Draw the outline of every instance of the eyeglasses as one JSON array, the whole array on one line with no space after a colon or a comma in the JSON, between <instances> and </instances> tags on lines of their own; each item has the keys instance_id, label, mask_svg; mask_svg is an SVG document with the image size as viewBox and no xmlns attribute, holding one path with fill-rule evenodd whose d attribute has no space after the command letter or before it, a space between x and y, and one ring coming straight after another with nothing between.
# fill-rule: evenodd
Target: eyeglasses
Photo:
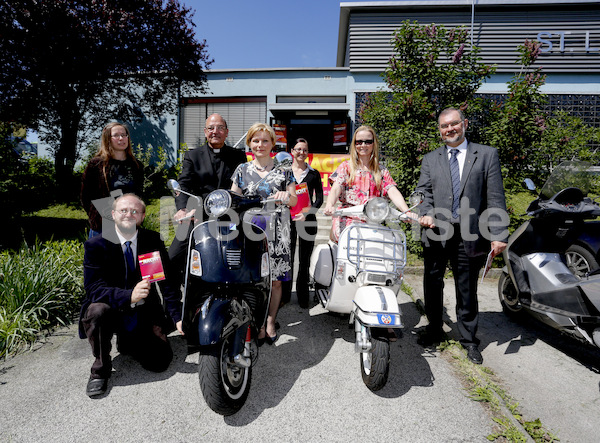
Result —
<instances>
[{"instance_id":1,"label":"eyeglasses","mask_svg":"<svg viewBox=\"0 0 600 443\"><path fill-rule=\"evenodd\" d=\"M215 131L222 132L226 130L227 128L226 126L222 125L218 125L214 126L213 125L205 127L207 128L204 129L210 132Z\"/></svg>"},{"instance_id":2,"label":"eyeglasses","mask_svg":"<svg viewBox=\"0 0 600 443\"><path fill-rule=\"evenodd\" d=\"M126 138L124 139L128 138L128 134L114 134L116 135L111 135L111 138L119 139L120 138Z\"/></svg>"},{"instance_id":3,"label":"eyeglasses","mask_svg":"<svg viewBox=\"0 0 600 443\"><path fill-rule=\"evenodd\" d=\"M445 129L449 127L450 126L454 127L459 125L464 122L461 120L456 120L458 121L453 121L449 123L439 124L441 125L439 125L441 129Z\"/></svg>"},{"instance_id":4,"label":"eyeglasses","mask_svg":"<svg viewBox=\"0 0 600 443\"><path fill-rule=\"evenodd\" d=\"M136 215L141 212L135 209L124 209L126 208L116 211L119 213L123 215L127 215L125 214L130 213L133 215Z\"/></svg>"},{"instance_id":5,"label":"eyeglasses","mask_svg":"<svg viewBox=\"0 0 600 443\"><path fill-rule=\"evenodd\" d=\"M356 140L355 143L356 146L365 145L372 145L374 142L373 138L368 140Z\"/></svg>"}]
</instances>

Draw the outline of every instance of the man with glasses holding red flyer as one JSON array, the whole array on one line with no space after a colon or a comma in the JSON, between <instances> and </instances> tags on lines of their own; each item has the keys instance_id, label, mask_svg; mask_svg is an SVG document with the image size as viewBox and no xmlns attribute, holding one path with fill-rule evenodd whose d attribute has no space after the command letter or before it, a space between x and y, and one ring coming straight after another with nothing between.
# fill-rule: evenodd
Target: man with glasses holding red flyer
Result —
<instances>
[{"instance_id":1,"label":"man with glasses holding red flyer","mask_svg":"<svg viewBox=\"0 0 600 443\"><path fill-rule=\"evenodd\" d=\"M95 358L86 390L87 396L94 397L104 394L112 371L111 340L113 335L117 334L117 348L121 354L131 354L145 369L155 372L161 372L167 369L174 355L165 334L169 332L169 325L156 287L158 283L167 309L177 329L181 334L181 306L179 290L169 282L170 268L168 254L158 233L140 228L145 216L145 203L134 194L125 194L113 202L112 216L115 222L114 230L92 238L85 242L84 269L84 284L86 295L82 305L79 326L80 337L88 339Z\"/></svg>"}]
</instances>

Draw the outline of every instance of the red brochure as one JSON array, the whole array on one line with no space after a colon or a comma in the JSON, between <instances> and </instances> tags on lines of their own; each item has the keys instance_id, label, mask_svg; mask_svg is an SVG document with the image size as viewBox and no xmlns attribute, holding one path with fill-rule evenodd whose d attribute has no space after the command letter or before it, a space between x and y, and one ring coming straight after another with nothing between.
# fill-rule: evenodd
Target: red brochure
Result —
<instances>
[{"instance_id":1,"label":"red brochure","mask_svg":"<svg viewBox=\"0 0 600 443\"><path fill-rule=\"evenodd\" d=\"M150 282L160 281L165 279L165 275L159 251L152 252L140 255L138 257L142 279L147 280Z\"/></svg>"},{"instance_id":2,"label":"red brochure","mask_svg":"<svg viewBox=\"0 0 600 443\"><path fill-rule=\"evenodd\" d=\"M301 183L296 186L296 194L298 198L297 204L294 207L290 208L290 212L292 219L301 212L306 212L311 205L310 198L308 190L306 183Z\"/></svg>"}]
</instances>

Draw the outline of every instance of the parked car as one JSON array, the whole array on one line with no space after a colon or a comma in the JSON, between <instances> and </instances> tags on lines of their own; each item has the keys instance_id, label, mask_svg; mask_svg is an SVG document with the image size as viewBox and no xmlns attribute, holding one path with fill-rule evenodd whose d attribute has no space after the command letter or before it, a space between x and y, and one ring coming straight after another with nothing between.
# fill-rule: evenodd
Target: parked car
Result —
<instances>
[{"instance_id":1,"label":"parked car","mask_svg":"<svg viewBox=\"0 0 600 443\"><path fill-rule=\"evenodd\" d=\"M599 268L600 256L600 221L588 221L583 225L583 229L575 243L568 248L566 252L567 264L573 273L579 277L583 277L592 270Z\"/></svg>"},{"instance_id":2,"label":"parked car","mask_svg":"<svg viewBox=\"0 0 600 443\"><path fill-rule=\"evenodd\" d=\"M20 157L27 156L37 156L38 151L37 150L37 146L24 139L17 137L11 136L10 139L13 145L13 149Z\"/></svg>"}]
</instances>

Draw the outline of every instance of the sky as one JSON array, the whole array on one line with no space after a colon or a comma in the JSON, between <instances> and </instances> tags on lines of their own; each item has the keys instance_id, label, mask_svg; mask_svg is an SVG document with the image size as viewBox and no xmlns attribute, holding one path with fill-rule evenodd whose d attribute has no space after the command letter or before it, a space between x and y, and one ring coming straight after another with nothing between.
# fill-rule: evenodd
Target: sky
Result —
<instances>
[{"instance_id":1,"label":"sky","mask_svg":"<svg viewBox=\"0 0 600 443\"><path fill-rule=\"evenodd\" d=\"M205 39L208 45L207 52L215 60L209 69L281 68L324 67L336 67L340 11L340 0L225 0L208 2L204 0L179 0L182 4L194 10L193 20L196 25L195 31L197 40Z\"/></svg>"}]
</instances>

